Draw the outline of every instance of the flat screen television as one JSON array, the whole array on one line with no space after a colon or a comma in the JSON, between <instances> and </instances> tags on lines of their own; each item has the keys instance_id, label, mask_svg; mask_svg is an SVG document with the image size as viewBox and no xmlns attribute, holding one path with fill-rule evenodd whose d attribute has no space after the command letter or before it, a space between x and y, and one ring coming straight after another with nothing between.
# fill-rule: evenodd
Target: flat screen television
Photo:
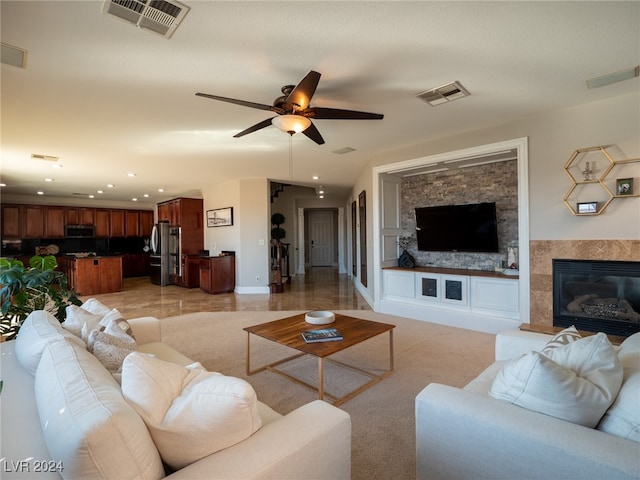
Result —
<instances>
[{"instance_id":1,"label":"flat screen television","mask_svg":"<svg viewBox=\"0 0 640 480\"><path fill-rule=\"evenodd\" d=\"M486 202L484 203L438 206L415 208L417 241L418 251L495 252L499 252L495 202Z\"/></svg>"}]
</instances>

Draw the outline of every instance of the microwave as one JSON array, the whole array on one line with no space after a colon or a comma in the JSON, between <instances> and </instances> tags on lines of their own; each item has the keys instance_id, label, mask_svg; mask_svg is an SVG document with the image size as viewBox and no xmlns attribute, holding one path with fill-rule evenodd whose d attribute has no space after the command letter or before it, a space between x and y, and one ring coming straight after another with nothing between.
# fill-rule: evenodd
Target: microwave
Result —
<instances>
[{"instance_id":1,"label":"microwave","mask_svg":"<svg viewBox=\"0 0 640 480\"><path fill-rule=\"evenodd\" d=\"M67 225L66 227L65 236L68 238L90 238L95 236L94 225Z\"/></svg>"}]
</instances>

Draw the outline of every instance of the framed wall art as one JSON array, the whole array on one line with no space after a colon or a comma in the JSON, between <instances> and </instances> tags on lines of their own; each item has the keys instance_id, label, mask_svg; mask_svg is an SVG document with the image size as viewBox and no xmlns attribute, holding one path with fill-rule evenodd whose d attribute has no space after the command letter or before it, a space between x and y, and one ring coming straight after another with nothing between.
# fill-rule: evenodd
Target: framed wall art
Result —
<instances>
[{"instance_id":1,"label":"framed wall art","mask_svg":"<svg viewBox=\"0 0 640 480\"><path fill-rule=\"evenodd\" d=\"M208 209L206 213L207 227L233 226L233 207L224 208L209 210Z\"/></svg>"},{"instance_id":2,"label":"framed wall art","mask_svg":"<svg viewBox=\"0 0 640 480\"><path fill-rule=\"evenodd\" d=\"M617 179L616 185L617 187L617 195L633 195L633 178L625 178L623 179Z\"/></svg>"}]
</instances>

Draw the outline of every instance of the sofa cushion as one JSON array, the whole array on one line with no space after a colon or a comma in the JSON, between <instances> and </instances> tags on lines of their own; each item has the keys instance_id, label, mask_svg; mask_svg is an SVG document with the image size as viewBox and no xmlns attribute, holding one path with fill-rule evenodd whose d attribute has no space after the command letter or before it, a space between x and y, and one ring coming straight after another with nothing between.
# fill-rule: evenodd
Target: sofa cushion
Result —
<instances>
[{"instance_id":1,"label":"sofa cushion","mask_svg":"<svg viewBox=\"0 0 640 480\"><path fill-rule=\"evenodd\" d=\"M616 352L609 342L605 334L600 333L548 351L544 354L540 352L531 352L518 359L506 363L493 382L489 395L525 408L585 426L595 427L616 397L621 386L623 371Z\"/></svg>"},{"instance_id":2,"label":"sofa cushion","mask_svg":"<svg viewBox=\"0 0 640 480\"><path fill-rule=\"evenodd\" d=\"M108 307L95 298L88 298L81 306L81 308L91 313L97 314L103 317L104 316L109 313L112 309Z\"/></svg>"},{"instance_id":3,"label":"sofa cushion","mask_svg":"<svg viewBox=\"0 0 640 480\"><path fill-rule=\"evenodd\" d=\"M179 469L213 453L240 442L262 427L258 411L256 395L252 387L244 380L207 371L199 364L184 366L160 360L151 355L135 352L125 358L122 374L122 393L144 420L164 461L172 468Z\"/></svg>"},{"instance_id":4,"label":"sofa cushion","mask_svg":"<svg viewBox=\"0 0 640 480\"><path fill-rule=\"evenodd\" d=\"M112 317L99 328L92 331L89 335L87 345L87 349L94 354L107 370L112 373L116 373L121 372L122 364L126 356L133 351L137 351L137 344L130 326L126 320Z\"/></svg>"},{"instance_id":5,"label":"sofa cushion","mask_svg":"<svg viewBox=\"0 0 640 480\"><path fill-rule=\"evenodd\" d=\"M65 320L62 324L63 328L72 333L78 337L81 337L82 327L87 323L92 325L92 329L99 324L104 315L92 313L76 305L70 305L66 307L66 316Z\"/></svg>"},{"instance_id":6,"label":"sofa cushion","mask_svg":"<svg viewBox=\"0 0 640 480\"><path fill-rule=\"evenodd\" d=\"M164 476L162 461L145 425L141 418L123 397L118 384L97 359L83 348L65 340L49 344L43 353L35 378L35 394L42 431L51 457L64 466L62 474L65 478L100 479L158 479Z\"/></svg>"},{"instance_id":7,"label":"sofa cushion","mask_svg":"<svg viewBox=\"0 0 640 480\"><path fill-rule=\"evenodd\" d=\"M15 349L18 360L24 369L34 376L43 352L49 342L56 341L66 338L76 342L80 347L85 348L85 343L81 339L66 331L62 328L59 321L49 312L42 310L38 310L30 313L21 326L16 341Z\"/></svg>"},{"instance_id":8,"label":"sofa cushion","mask_svg":"<svg viewBox=\"0 0 640 480\"><path fill-rule=\"evenodd\" d=\"M621 345L618 351L618 356L624 369L623 384L614 403L607 411L597 427L601 431L635 441L640 443L640 406L639 402L640 396L640 333L636 333L625 340Z\"/></svg>"}]
</instances>

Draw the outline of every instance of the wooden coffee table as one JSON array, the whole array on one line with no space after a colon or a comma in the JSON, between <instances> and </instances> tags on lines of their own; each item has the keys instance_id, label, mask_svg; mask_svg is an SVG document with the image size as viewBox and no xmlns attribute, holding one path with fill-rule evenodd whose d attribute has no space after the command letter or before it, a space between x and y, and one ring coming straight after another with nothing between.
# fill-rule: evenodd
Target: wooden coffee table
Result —
<instances>
[{"instance_id":1,"label":"wooden coffee table","mask_svg":"<svg viewBox=\"0 0 640 480\"><path fill-rule=\"evenodd\" d=\"M244 328L247 333L247 347L246 368L247 376L266 370L282 375L297 383L318 391L319 399L324 400L326 396L336 405L342 404L377 383L391 374L394 368L393 345L393 333L394 325L335 314L335 322L328 325L313 325L305 322L305 313L266 323ZM378 335L389 332L389 369L381 374L375 374L338 361L326 358ZM324 391L324 360L357 372L371 378L368 382L340 398ZM251 365L251 338L252 334L299 351L300 353L252 370ZM318 358L318 383L317 387L292 376L276 368L279 365L305 355L311 355ZM301 337L301 332L325 328L336 328L343 335L343 340L307 344Z\"/></svg>"}]
</instances>

